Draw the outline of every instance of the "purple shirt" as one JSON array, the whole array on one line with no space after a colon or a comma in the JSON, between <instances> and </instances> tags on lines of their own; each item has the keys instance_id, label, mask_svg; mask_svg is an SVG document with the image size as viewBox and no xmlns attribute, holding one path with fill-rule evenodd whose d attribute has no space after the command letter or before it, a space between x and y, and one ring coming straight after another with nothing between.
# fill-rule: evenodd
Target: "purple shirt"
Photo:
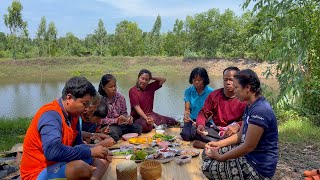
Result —
<instances>
[{"instance_id":1,"label":"purple shirt","mask_svg":"<svg viewBox=\"0 0 320 180\"><path fill-rule=\"evenodd\" d=\"M140 116L136 111L134 108L135 106L139 105L144 113L147 115L153 112L153 108L154 98L155 91L162 87L163 86L159 84L159 81L155 81L149 84L148 84L145 90L141 90L136 87L136 86L131 88L129 91L129 95L131 107L131 116L135 119L141 118L140 117Z\"/></svg>"},{"instance_id":2,"label":"purple shirt","mask_svg":"<svg viewBox=\"0 0 320 180\"><path fill-rule=\"evenodd\" d=\"M101 119L101 125L106 124L116 124L117 122L117 118L121 115L127 116L128 115L127 110L125 97L119 93L117 91L111 103L110 102L109 104L105 98L102 102L101 100L101 103L108 103L107 107L108 107L108 112L106 118Z\"/></svg>"}]
</instances>

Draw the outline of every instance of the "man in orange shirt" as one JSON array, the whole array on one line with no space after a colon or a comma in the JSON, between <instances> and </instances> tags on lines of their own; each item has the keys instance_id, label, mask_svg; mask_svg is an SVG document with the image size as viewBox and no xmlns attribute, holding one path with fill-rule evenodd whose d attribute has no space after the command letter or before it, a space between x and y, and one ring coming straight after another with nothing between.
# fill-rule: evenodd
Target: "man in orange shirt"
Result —
<instances>
[{"instance_id":1,"label":"man in orange shirt","mask_svg":"<svg viewBox=\"0 0 320 180\"><path fill-rule=\"evenodd\" d=\"M23 152L20 169L22 180L26 179L31 180L36 179L40 180L45 179L65 178L70 179L100 179L106 171L112 159L112 154L107 148L100 146L90 146L83 143L81 136L81 130L78 121L79 116L89 107L93 97L96 96L96 91L93 85L84 77L74 77L67 81L62 92L63 97L41 107L32 120L25 137L23 147Z\"/></svg>"}]
</instances>

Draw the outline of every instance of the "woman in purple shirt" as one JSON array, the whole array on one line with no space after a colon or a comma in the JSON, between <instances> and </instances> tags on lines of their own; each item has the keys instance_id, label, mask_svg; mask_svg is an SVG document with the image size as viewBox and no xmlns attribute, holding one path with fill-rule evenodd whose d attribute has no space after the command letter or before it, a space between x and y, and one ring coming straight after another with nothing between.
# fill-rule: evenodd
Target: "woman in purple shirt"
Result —
<instances>
[{"instance_id":1,"label":"woman in purple shirt","mask_svg":"<svg viewBox=\"0 0 320 180\"><path fill-rule=\"evenodd\" d=\"M172 126L177 124L176 120L172 118L166 116L160 115L154 112L153 111L153 107L155 91L162 87L162 85L166 80L166 78L160 77L153 77L150 71L146 69L142 69L138 75L138 79L136 85L129 90L129 95L131 107L131 116L133 117L134 121L142 126L142 132L145 133L151 131L155 122L156 125L165 124ZM151 80L155 80L153 82L149 83Z\"/></svg>"},{"instance_id":2,"label":"woman in purple shirt","mask_svg":"<svg viewBox=\"0 0 320 180\"><path fill-rule=\"evenodd\" d=\"M130 133L138 133L140 136L142 129L139 124L133 123L133 117L129 116L127 112L126 101L123 95L117 92L116 79L113 75L109 74L105 74L107 75L102 76L99 86L99 92L103 97L101 103L107 104L108 110L107 116L103 119L101 119L101 126L109 126L110 131L109 134L115 141L119 140L123 134Z\"/></svg>"},{"instance_id":3,"label":"woman in purple shirt","mask_svg":"<svg viewBox=\"0 0 320 180\"><path fill-rule=\"evenodd\" d=\"M241 101L247 101L247 105L244 113L242 126L239 132L225 139L215 142L209 142L206 146L203 156L203 162L202 169L204 174L210 179L240 179L238 180L250 179L263 180L270 179L274 176L278 158L278 136L277 121L271 106L261 94L261 90L260 81L255 72L249 69L245 69L237 73L234 77L235 79L234 84L236 97ZM239 144L238 147L234 145Z\"/></svg>"}]
</instances>

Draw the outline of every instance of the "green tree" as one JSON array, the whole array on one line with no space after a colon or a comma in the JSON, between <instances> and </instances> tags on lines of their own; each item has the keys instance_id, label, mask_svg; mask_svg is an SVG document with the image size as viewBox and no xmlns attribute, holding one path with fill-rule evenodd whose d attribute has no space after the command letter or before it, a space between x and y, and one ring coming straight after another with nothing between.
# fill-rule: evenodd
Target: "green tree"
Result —
<instances>
[{"instance_id":1,"label":"green tree","mask_svg":"<svg viewBox=\"0 0 320 180\"><path fill-rule=\"evenodd\" d=\"M138 26L136 23L124 20L119 23L116 28L114 38L114 43L112 49L111 48L112 55L136 56L142 55L142 31Z\"/></svg>"},{"instance_id":2,"label":"green tree","mask_svg":"<svg viewBox=\"0 0 320 180\"><path fill-rule=\"evenodd\" d=\"M184 29L184 24L182 20L176 19L172 32L168 32L165 37L164 44L164 49L167 55L172 56L181 56L183 55L186 48L187 42L186 32Z\"/></svg>"},{"instance_id":3,"label":"green tree","mask_svg":"<svg viewBox=\"0 0 320 180\"><path fill-rule=\"evenodd\" d=\"M39 51L39 57L44 56L46 51L46 40L47 32L46 28L47 29L46 19L44 16L41 18L41 22L40 22L36 36L36 40Z\"/></svg>"},{"instance_id":4,"label":"green tree","mask_svg":"<svg viewBox=\"0 0 320 180\"><path fill-rule=\"evenodd\" d=\"M162 16L158 15L152 29L150 33L148 33L145 39L145 46L146 50L145 50L147 55L161 55L163 52L162 41L160 32L162 24L161 17Z\"/></svg>"},{"instance_id":5,"label":"green tree","mask_svg":"<svg viewBox=\"0 0 320 180\"><path fill-rule=\"evenodd\" d=\"M17 38L23 30L23 28L26 28L27 26L26 21L25 23L22 19L22 13L23 8L20 2L16 0L14 0L11 5L11 6L8 7L8 14L5 14L4 17L5 26L10 29L10 36L9 40L11 40L11 47L12 55L15 60L16 57L17 39Z\"/></svg>"},{"instance_id":6,"label":"green tree","mask_svg":"<svg viewBox=\"0 0 320 180\"><path fill-rule=\"evenodd\" d=\"M290 0L277 1L271 0L260 0L256 1L246 0L243 7L247 7L252 2L254 6L253 10L259 17L263 28L262 32L253 36L251 41L259 48L266 48L270 50L265 55L269 60L278 62L277 69L278 69L277 76L280 86L280 94L278 103L278 107L296 106L305 113L315 116L318 122L320 118L320 106L316 105L320 103L320 84L318 80L320 76L320 47L319 43L320 37L320 5L318 0L298 0L294 1Z\"/></svg>"},{"instance_id":7,"label":"green tree","mask_svg":"<svg viewBox=\"0 0 320 180\"><path fill-rule=\"evenodd\" d=\"M98 28L95 30L94 37L96 41L97 46L98 50L97 48L98 55L103 56L104 54L105 48L107 44L107 32L104 26L104 24L102 20L100 19L98 24Z\"/></svg>"},{"instance_id":8,"label":"green tree","mask_svg":"<svg viewBox=\"0 0 320 180\"><path fill-rule=\"evenodd\" d=\"M47 47L47 53L50 57L55 55L56 51L57 32L57 30L55 26L54 22L50 22L48 26L48 30L46 34L46 38L48 46Z\"/></svg>"}]
</instances>

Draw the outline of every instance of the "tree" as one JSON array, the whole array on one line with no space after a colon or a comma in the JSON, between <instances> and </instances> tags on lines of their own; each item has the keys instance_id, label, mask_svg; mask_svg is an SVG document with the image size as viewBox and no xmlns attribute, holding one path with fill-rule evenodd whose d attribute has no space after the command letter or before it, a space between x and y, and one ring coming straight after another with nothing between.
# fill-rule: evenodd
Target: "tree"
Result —
<instances>
[{"instance_id":1,"label":"tree","mask_svg":"<svg viewBox=\"0 0 320 180\"><path fill-rule=\"evenodd\" d=\"M146 38L145 44L146 50L146 54L149 55L161 55L163 50L161 38L161 36L160 32L162 23L161 21L161 17L162 16L158 15L156 20L150 33L149 32Z\"/></svg>"},{"instance_id":2,"label":"tree","mask_svg":"<svg viewBox=\"0 0 320 180\"><path fill-rule=\"evenodd\" d=\"M41 19L41 21L39 25L36 37L36 40L39 51L39 57L44 56L46 51L46 36L47 32L46 27L47 26L46 23L46 18L43 16Z\"/></svg>"},{"instance_id":3,"label":"tree","mask_svg":"<svg viewBox=\"0 0 320 180\"><path fill-rule=\"evenodd\" d=\"M48 26L48 30L46 34L46 39L48 43L46 44L48 44L47 53L50 57L55 55L56 49L57 34L57 30L55 26L54 22L50 22Z\"/></svg>"},{"instance_id":4,"label":"tree","mask_svg":"<svg viewBox=\"0 0 320 180\"><path fill-rule=\"evenodd\" d=\"M280 107L297 107L305 113L312 114L319 123L320 113L320 106L316 105L320 103L320 84L318 80L320 76L320 47L319 43L320 39L320 20L319 16L320 12L320 3L316 0L298 0L294 1L290 0L277 1L271 0L260 0L256 1L246 0L244 4L244 9L252 2L254 6L253 11L259 16L261 24L263 28L262 32L253 36L252 39L253 44L259 48L268 48L269 50L264 56L270 60L278 62L277 69L277 76L280 86L280 93L277 105Z\"/></svg>"},{"instance_id":5,"label":"tree","mask_svg":"<svg viewBox=\"0 0 320 180\"><path fill-rule=\"evenodd\" d=\"M164 49L167 55L172 56L181 56L183 55L186 48L187 43L186 38L186 33L184 29L184 24L182 20L176 19L172 32L168 32L166 36L165 35L164 45Z\"/></svg>"},{"instance_id":6,"label":"tree","mask_svg":"<svg viewBox=\"0 0 320 180\"><path fill-rule=\"evenodd\" d=\"M11 46L12 53L14 60L16 57L17 37L21 33L22 29L27 27L27 23L22 20L22 16L21 12L23 9L23 8L20 2L16 0L14 0L11 5L11 6L8 7L8 14L5 14L4 16L5 26L10 29L10 34Z\"/></svg>"},{"instance_id":7,"label":"tree","mask_svg":"<svg viewBox=\"0 0 320 180\"><path fill-rule=\"evenodd\" d=\"M107 44L107 32L104 26L104 24L102 20L100 19L98 24L98 28L95 30L94 37L95 38L98 49L98 55L103 56L104 54L104 48Z\"/></svg>"},{"instance_id":8,"label":"tree","mask_svg":"<svg viewBox=\"0 0 320 180\"><path fill-rule=\"evenodd\" d=\"M111 50L113 56L114 55L135 56L142 55L142 31L138 26L136 23L131 22L124 20L119 23L116 28L114 38L114 44Z\"/></svg>"}]
</instances>

